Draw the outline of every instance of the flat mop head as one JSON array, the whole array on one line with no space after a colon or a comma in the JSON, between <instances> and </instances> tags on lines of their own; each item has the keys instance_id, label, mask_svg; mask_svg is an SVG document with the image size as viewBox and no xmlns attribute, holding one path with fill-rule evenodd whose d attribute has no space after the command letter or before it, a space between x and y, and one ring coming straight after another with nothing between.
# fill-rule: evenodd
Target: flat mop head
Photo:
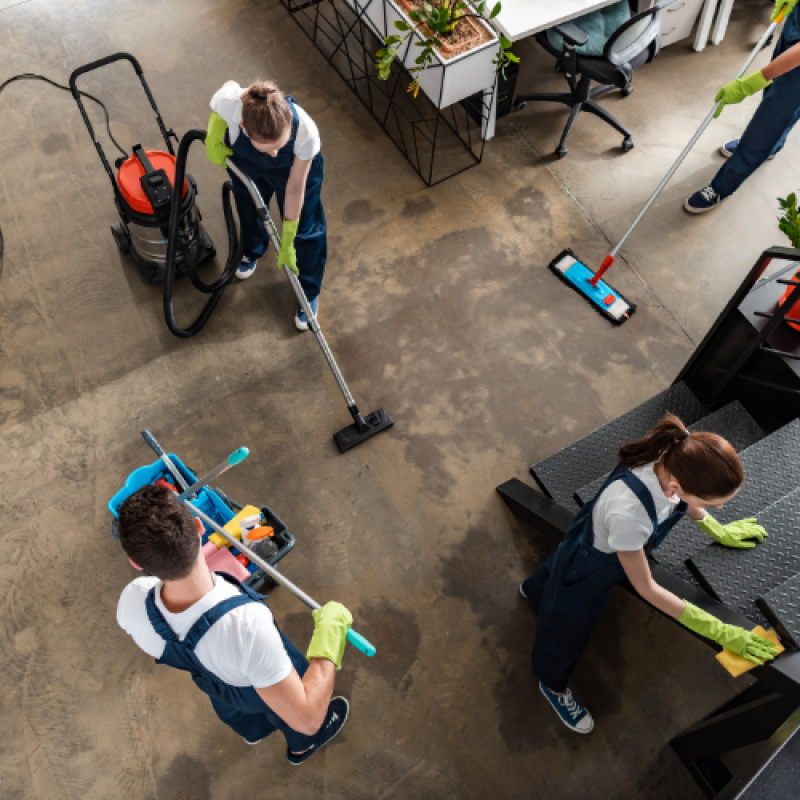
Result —
<instances>
[{"instance_id":1,"label":"flat mop head","mask_svg":"<svg viewBox=\"0 0 800 800\"><path fill-rule=\"evenodd\" d=\"M393 426L394 422L384 410L381 408L363 418L359 413L356 422L333 435L340 453L344 453L369 438Z\"/></svg>"},{"instance_id":2,"label":"flat mop head","mask_svg":"<svg viewBox=\"0 0 800 800\"><path fill-rule=\"evenodd\" d=\"M628 301L617 291L601 279L595 288L590 282L595 274L588 267L577 259L571 250L565 249L549 265L550 269L566 283L576 290L603 316L615 324L621 324L630 318L636 310L636 306Z\"/></svg>"}]
</instances>

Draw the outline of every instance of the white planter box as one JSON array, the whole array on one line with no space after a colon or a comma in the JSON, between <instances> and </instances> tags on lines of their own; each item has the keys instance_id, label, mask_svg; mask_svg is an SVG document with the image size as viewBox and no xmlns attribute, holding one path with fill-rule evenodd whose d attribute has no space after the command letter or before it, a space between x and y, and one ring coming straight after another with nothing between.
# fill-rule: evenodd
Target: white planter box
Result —
<instances>
[{"instance_id":1,"label":"white planter box","mask_svg":"<svg viewBox=\"0 0 800 800\"><path fill-rule=\"evenodd\" d=\"M492 39L473 49L468 50L449 59L443 59L435 48L435 62L424 70L420 79L420 88L438 108L445 108L478 92L492 88L495 77L495 61L500 48L497 34L482 21L476 20L478 25L483 25L492 35ZM392 0L347 0L357 13L363 12L363 18L368 21L378 37L382 40L391 34L404 35L393 26L396 21L409 21L403 10ZM411 34L411 44L405 42L398 48L398 59L403 59L403 66L410 69L416 66L414 62L422 50L414 45L423 39L417 32Z\"/></svg>"}]
</instances>

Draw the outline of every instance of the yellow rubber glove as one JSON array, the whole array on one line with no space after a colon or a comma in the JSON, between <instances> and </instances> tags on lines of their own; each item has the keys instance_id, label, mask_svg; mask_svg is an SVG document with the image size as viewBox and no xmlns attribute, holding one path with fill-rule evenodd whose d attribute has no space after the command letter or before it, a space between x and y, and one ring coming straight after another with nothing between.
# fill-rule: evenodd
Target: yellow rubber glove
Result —
<instances>
[{"instance_id":1,"label":"yellow rubber glove","mask_svg":"<svg viewBox=\"0 0 800 800\"><path fill-rule=\"evenodd\" d=\"M227 128L227 124L223 118L215 112L210 114L206 135L205 144L207 159L212 163L224 169L228 168L225 159L233 155L233 151L224 144L224 138Z\"/></svg>"},{"instance_id":2,"label":"yellow rubber glove","mask_svg":"<svg viewBox=\"0 0 800 800\"><path fill-rule=\"evenodd\" d=\"M766 661L773 659L778 654L775 644L740 627L726 624L685 600L685 608L678 621L689 629L719 644L740 656L760 666Z\"/></svg>"},{"instance_id":3,"label":"yellow rubber glove","mask_svg":"<svg viewBox=\"0 0 800 800\"><path fill-rule=\"evenodd\" d=\"M294 245L294 240L296 236L299 224L299 220L284 220L283 227L281 246L277 259L278 268L287 267L296 275L300 275L296 262L296 253Z\"/></svg>"},{"instance_id":4,"label":"yellow rubber glove","mask_svg":"<svg viewBox=\"0 0 800 800\"><path fill-rule=\"evenodd\" d=\"M353 619L351 614L347 608L338 602L329 602L320 609L311 612L315 623L315 629L306 656L309 660L313 658L327 658L335 664L337 669L341 669L341 664L347 639L347 630L352 625Z\"/></svg>"},{"instance_id":5,"label":"yellow rubber glove","mask_svg":"<svg viewBox=\"0 0 800 800\"><path fill-rule=\"evenodd\" d=\"M753 538L760 544L768 535L765 529L757 523L756 518L749 518L733 522L723 526L707 512L706 517L700 521L694 521L697 527L720 544L729 547L745 549L756 547L756 541L746 541Z\"/></svg>"},{"instance_id":6,"label":"yellow rubber glove","mask_svg":"<svg viewBox=\"0 0 800 800\"><path fill-rule=\"evenodd\" d=\"M786 9L784 15L782 16L782 20L786 18L791 13L798 1L799 0L776 0L775 5L775 9L771 17L771 21L775 21L781 11L785 8Z\"/></svg>"},{"instance_id":7,"label":"yellow rubber glove","mask_svg":"<svg viewBox=\"0 0 800 800\"><path fill-rule=\"evenodd\" d=\"M760 70L744 78L735 79L724 85L719 91L715 97L715 102L720 104L713 116L718 118L726 104L736 104L740 102L746 97L750 96L762 90L772 83L765 78Z\"/></svg>"}]
</instances>

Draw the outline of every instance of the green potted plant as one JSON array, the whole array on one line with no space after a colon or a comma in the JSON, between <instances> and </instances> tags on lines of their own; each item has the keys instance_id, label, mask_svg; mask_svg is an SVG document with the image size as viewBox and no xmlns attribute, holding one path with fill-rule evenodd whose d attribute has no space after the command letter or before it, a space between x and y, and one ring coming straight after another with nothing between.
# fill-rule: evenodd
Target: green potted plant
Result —
<instances>
[{"instance_id":1,"label":"green potted plant","mask_svg":"<svg viewBox=\"0 0 800 800\"><path fill-rule=\"evenodd\" d=\"M798 214L797 197L795 193L791 193L785 198L778 198L779 205L782 213L778 218L779 229L789 238L794 248L800 249L800 218ZM796 303L791 312L792 316L787 318L798 322L789 322L790 327L800 331L800 303ZM781 307L794 289L794 286L788 286L778 302ZM800 280L800 271L794 275L794 280Z\"/></svg>"},{"instance_id":2,"label":"green potted plant","mask_svg":"<svg viewBox=\"0 0 800 800\"><path fill-rule=\"evenodd\" d=\"M439 108L444 107L476 92L490 88L497 70L504 70L506 65L520 60L510 51L511 43L505 36L498 36L487 22L501 12L501 4L497 2L487 16L483 0L475 8L463 0L383 0L385 9L384 26L391 29L392 25L400 33L383 36L383 46L376 54L375 64L380 80L388 79L394 59L398 57L413 76L408 90L416 97L421 87ZM440 66L453 77L426 75L426 69ZM398 4L406 10L404 14Z\"/></svg>"}]
</instances>

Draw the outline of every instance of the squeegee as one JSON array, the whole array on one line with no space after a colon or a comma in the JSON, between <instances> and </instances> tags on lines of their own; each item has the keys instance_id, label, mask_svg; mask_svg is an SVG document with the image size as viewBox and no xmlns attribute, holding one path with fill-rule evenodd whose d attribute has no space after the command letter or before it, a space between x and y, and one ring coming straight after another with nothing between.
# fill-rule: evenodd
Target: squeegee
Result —
<instances>
[{"instance_id":1,"label":"squeegee","mask_svg":"<svg viewBox=\"0 0 800 800\"><path fill-rule=\"evenodd\" d=\"M618 253L665 187L714 118L720 105L718 100L713 107L628 229L608 255L604 259L599 269L595 273L578 259L570 249L565 249L549 264L549 268L563 280L582 294L598 312L615 324L622 324L634 313L636 306L628 301L601 278L613 264ZM785 7L770 24L736 76L738 79L747 71L785 16Z\"/></svg>"}]
</instances>

